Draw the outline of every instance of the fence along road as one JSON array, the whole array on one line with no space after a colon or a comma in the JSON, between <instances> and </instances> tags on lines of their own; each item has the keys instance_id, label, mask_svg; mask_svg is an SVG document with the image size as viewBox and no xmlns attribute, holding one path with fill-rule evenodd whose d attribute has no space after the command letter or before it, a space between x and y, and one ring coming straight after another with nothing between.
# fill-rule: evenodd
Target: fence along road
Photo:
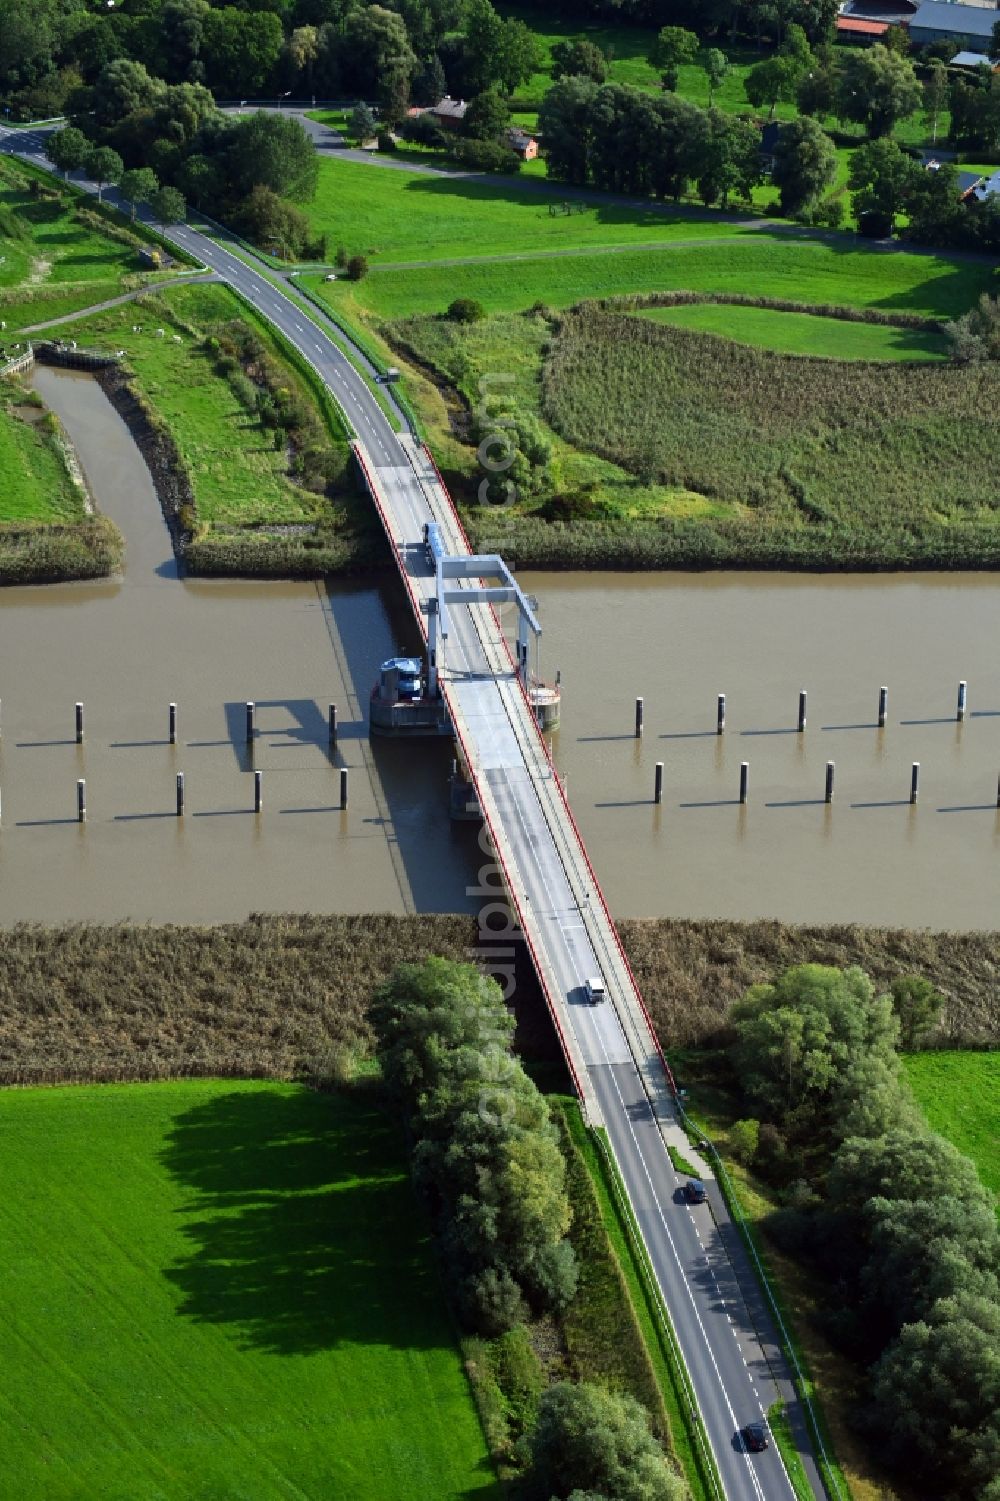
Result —
<instances>
[{"instance_id":1,"label":"fence along road","mask_svg":"<svg viewBox=\"0 0 1000 1501\"><path fill-rule=\"evenodd\" d=\"M727 1501L794 1501L795 1493L773 1439L764 1454L747 1453L737 1430L762 1416L781 1392L814 1495L825 1496L806 1433L804 1416L789 1383L776 1333L758 1308L756 1329L708 1205L687 1207L665 1143L670 1132L680 1141L666 1067L578 831L493 610L484 604L453 608L441 684L510 894L585 1110L593 1124L603 1124L681 1350ZM408 434L399 435L336 337L263 275L255 263L183 224L165 230L165 236L211 268L274 325L311 365L341 408L356 436L355 456L379 512L421 629L427 635L421 606L435 589L423 546L423 523L437 520L450 553L469 554L469 545L450 498L429 457ZM0 135L0 146L50 171L44 152L44 132L34 130ZM594 974L603 975L609 999L596 1007L583 1001L583 983Z\"/></svg>"}]
</instances>

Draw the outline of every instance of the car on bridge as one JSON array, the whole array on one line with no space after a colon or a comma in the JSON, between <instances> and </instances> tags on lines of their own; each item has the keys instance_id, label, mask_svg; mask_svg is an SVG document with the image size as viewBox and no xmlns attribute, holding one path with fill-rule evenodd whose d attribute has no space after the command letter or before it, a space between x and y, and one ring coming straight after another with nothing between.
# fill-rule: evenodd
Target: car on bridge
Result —
<instances>
[{"instance_id":1,"label":"car on bridge","mask_svg":"<svg viewBox=\"0 0 1000 1501\"><path fill-rule=\"evenodd\" d=\"M598 976L587 978L584 988L587 1002L592 1005L597 1004L605 999L606 993L604 982L602 978Z\"/></svg>"},{"instance_id":2,"label":"car on bridge","mask_svg":"<svg viewBox=\"0 0 1000 1501\"><path fill-rule=\"evenodd\" d=\"M707 1196L706 1190L702 1180L695 1178L689 1178L684 1186L684 1197L689 1204L696 1204L705 1203Z\"/></svg>"}]
</instances>

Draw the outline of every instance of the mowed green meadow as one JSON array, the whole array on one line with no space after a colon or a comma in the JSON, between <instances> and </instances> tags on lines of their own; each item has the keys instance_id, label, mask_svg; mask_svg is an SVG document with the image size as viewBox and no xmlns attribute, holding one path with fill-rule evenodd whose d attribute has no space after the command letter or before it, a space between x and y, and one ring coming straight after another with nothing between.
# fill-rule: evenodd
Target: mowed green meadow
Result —
<instances>
[{"instance_id":1,"label":"mowed green meadow","mask_svg":"<svg viewBox=\"0 0 1000 1501\"><path fill-rule=\"evenodd\" d=\"M594 205L573 188L541 188L506 178L495 181L424 173L332 158L320 158L318 187L312 200L303 206L314 227L327 233L331 249L341 244L351 253L363 253L374 262L408 262L544 250L561 250L699 236L715 238L741 233L744 226L695 209L645 205ZM550 212L550 205L577 204L573 213Z\"/></svg>"},{"instance_id":2,"label":"mowed green meadow","mask_svg":"<svg viewBox=\"0 0 1000 1501\"><path fill-rule=\"evenodd\" d=\"M807 314L725 304L705 303L643 309L638 315L651 321L695 330L781 353L851 361L904 361L941 359L947 355L947 341L942 335L888 325L859 323Z\"/></svg>"},{"instance_id":3,"label":"mowed green meadow","mask_svg":"<svg viewBox=\"0 0 1000 1501\"><path fill-rule=\"evenodd\" d=\"M275 1083L203 1081L12 1090L0 1093L0 1211L3 1473L20 1501L99 1497L104 1501L437 1501L495 1494L495 1482L431 1254L428 1226L408 1180L402 1142L393 1123L365 1099Z\"/></svg>"},{"instance_id":4,"label":"mowed green meadow","mask_svg":"<svg viewBox=\"0 0 1000 1501\"><path fill-rule=\"evenodd\" d=\"M0 491L0 522L15 521L67 522L81 520L84 514L83 493L73 484L52 436L39 426L37 420L27 421L14 414L19 402L19 388L8 380L0 394L0 476L4 477ZM35 419L41 418L42 412L25 407L25 413Z\"/></svg>"},{"instance_id":5,"label":"mowed green meadow","mask_svg":"<svg viewBox=\"0 0 1000 1501\"><path fill-rule=\"evenodd\" d=\"M997 1198L1000 1212L1000 1052L929 1051L904 1055L905 1071L929 1124L975 1162L981 1178Z\"/></svg>"},{"instance_id":6,"label":"mowed green meadow","mask_svg":"<svg viewBox=\"0 0 1000 1501\"><path fill-rule=\"evenodd\" d=\"M444 311L453 298L467 295L480 301L488 311L518 311L540 301L561 308L581 300L671 290L746 293L815 305L832 304L910 312L949 320L966 311L983 291L996 290L996 274L992 263L861 247L845 235L810 239L745 231L721 241L695 237L669 246L541 256L408 270L374 269L364 281L325 283L317 278L313 289L348 316L367 312L386 319Z\"/></svg>"}]
</instances>

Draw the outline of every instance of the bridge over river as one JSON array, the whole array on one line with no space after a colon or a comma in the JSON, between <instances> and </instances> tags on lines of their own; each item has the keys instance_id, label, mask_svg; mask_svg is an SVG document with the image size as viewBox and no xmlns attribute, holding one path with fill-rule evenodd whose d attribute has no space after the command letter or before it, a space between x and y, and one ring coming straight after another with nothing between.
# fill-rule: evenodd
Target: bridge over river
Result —
<instances>
[{"instance_id":1,"label":"bridge over river","mask_svg":"<svg viewBox=\"0 0 1000 1501\"><path fill-rule=\"evenodd\" d=\"M706 1204L685 1206L667 1146L671 1138L688 1149L677 1120L670 1076L550 757L493 610L485 602L454 610L439 681L508 889L585 1111L607 1136L680 1347L719 1480L708 1489L733 1501L792 1501L796 1495L774 1441L761 1455L746 1452L739 1428L763 1417L779 1395L786 1403L792 1434L816 1498L826 1495L772 1317L714 1182ZM423 526L436 520L447 552L458 558L471 552L452 502L426 451L393 425L335 325L317 319L246 250L184 224L163 231L264 315L313 367L344 413L356 436L355 453L387 533L422 632L427 635L426 605L438 587L423 545ZM43 129L0 133L0 147L47 169ZM604 976L607 999L594 1007L584 1001L583 986L592 975Z\"/></svg>"}]
</instances>

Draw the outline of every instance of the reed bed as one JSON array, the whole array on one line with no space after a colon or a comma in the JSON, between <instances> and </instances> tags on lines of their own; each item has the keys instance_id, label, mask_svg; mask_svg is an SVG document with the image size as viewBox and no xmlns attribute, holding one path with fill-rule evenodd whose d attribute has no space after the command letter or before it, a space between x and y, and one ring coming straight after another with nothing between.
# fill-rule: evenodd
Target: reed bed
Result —
<instances>
[{"instance_id":1,"label":"reed bed","mask_svg":"<svg viewBox=\"0 0 1000 1501\"><path fill-rule=\"evenodd\" d=\"M479 928L470 916L369 914L360 916L254 916L244 923L215 926L21 925L0 932L0 1084L206 1076L323 1079L370 1045L367 1011L372 992L402 959L418 961L433 953L460 960L474 954ZM948 1000L937 1041L942 1045L1000 1046L1000 934L944 934L851 926L805 928L770 922L661 920L624 920L619 928L663 1044L674 1049L715 1040L724 1033L727 1009L746 988L797 962L860 963L880 985L900 973L923 973L944 991ZM515 993L519 1049L535 1060L556 1058L557 1047L529 965L522 954Z\"/></svg>"}]
</instances>

